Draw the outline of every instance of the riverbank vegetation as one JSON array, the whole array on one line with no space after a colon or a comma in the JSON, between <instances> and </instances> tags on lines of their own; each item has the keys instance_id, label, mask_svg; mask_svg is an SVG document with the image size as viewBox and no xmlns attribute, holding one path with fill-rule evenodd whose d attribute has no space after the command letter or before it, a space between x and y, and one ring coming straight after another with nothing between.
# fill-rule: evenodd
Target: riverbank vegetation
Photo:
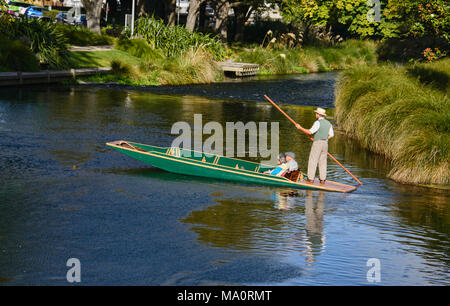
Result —
<instances>
[{"instance_id":1,"label":"riverbank vegetation","mask_svg":"<svg viewBox=\"0 0 450 306\"><path fill-rule=\"evenodd\" d=\"M16 69L21 68L22 71L35 71L35 65L31 60L27 60L25 65L11 66L11 62L22 62L21 55L29 52L33 53L37 62L42 63L51 68L70 68L70 54L68 49L66 37L58 30L54 24L48 23L33 19L19 19L11 21L4 18L0 17L0 48L8 49L8 41L16 41L16 50L18 50L20 41L21 50L16 53L11 52L4 56L4 60L0 63L0 67Z\"/></svg>"},{"instance_id":2,"label":"riverbank vegetation","mask_svg":"<svg viewBox=\"0 0 450 306\"><path fill-rule=\"evenodd\" d=\"M146 85L169 84L174 85L218 82L223 79L223 73L217 64L216 59L209 51L202 48L192 48L170 57L165 56L163 52L151 48L144 40L136 39L121 39L116 42L116 49L126 52L127 56L119 59L123 65L135 66L135 74L133 78L118 75L99 76L84 79L91 82L116 82L120 84L139 85ZM337 47L327 48L310 47L302 49L267 49L256 46L252 48L231 47L226 49L229 61L256 63L260 65L259 75L321 72L345 69L353 65L371 64L376 62L375 43L350 40ZM92 67L92 60L96 63L103 62L94 56L95 52L91 52L90 61L83 64L82 58L86 58L87 53L78 58L79 67Z\"/></svg>"},{"instance_id":3,"label":"riverbank vegetation","mask_svg":"<svg viewBox=\"0 0 450 306\"><path fill-rule=\"evenodd\" d=\"M256 63L260 65L260 74L278 74L301 73L308 73L321 72L345 69L356 64L372 64L376 62L376 43L371 41L353 40L348 40L334 46L323 47L311 46L305 46L301 48L289 48L284 45L264 48L260 46L256 46L252 48L232 47L232 57L235 61L240 62Z\"/></svg>"},{"instance_id":4,"label":"riverbank vegetation","mask_svg":"<svg viewBox=\"0 0 450 306\"><path fill-rule=\"evenodd\" d=\"M222 76L216 62L227 60L260 64L259 74L308 73L347 69L354 65L373 64L378 58L407 60L416 60L426 48L444 50L448 39L445 14L446 8L440 0L428 5L419 1L390 2L381 6L385 13L379 16L379 21L368 20L370 6L359 0L345 0L333 2L293 0L267 1L211 1L207 3L215 10L215 24L212 28L204 13L206 2L202 0L190 1L190 8L186 24L174 25L172 6L163 0L165 10L163 16L157 9L141 5L138 0L138 18L135 23L135 30L132 36L129 28L108 25L99 30L91 31L89 20L95 17L88 14L88 28L42 22L35 20L2 18L0 34L5 37L2 41L20 40L22 48L29 48L36 56L42 67L53 69L64 69L78 67L111 66L113 62L122 61L122 66L130 66L138 73L131 79L123 79L123 75L109 76L104 80L123 82L127 80L141 84L178 84L212 82L221 80ZM69 52L69 45L105 45L114 45L117 50L128 54L118 59L119 52ZM398 46L398 41L412 39L416 41L425 41L422 50L415 44L413 54ZM273 20L263 16L271 13L276 6L282 14L283 20ZM31 66L21 65L20 69L33 71L37 68L29 61ZM0 62L3 71L14 69ZM192 24L192 14L198 17L197 23ZM231 18L228 13L232 7L235 14ZM422 40L431 35L434 40ZM15 57L10 51L7 58ZM14 58L8 62L18 62Z\"/></svg>"},{"instance_id":5,"label":"riverbank vegetation","mask_svg":"<svg viewBox=\"0 0 450 306\"><path fill-rule=\"evenodd\" d=\"M356 66L342 72L336 90L336 104L335 118L340 128L347 134L359 140L362 145L370 150L384 155L392 161L393 167L389 174L390 178L403 183L449 185L450 140L450 101L448 96L450 89L450 59L446 58L435 62L414 64L403 66L391 64L383 64L363 66Z\"/></svg>"},{"instance_id":6,"label":"riverbank vegetation","mask_svg":"<svg viewBox=\"0 0 450 306\"><path fill-rule=\"evenodd\" d=\"M132 38L128 33L117 38L115 42L115 48L137 58L141 61L138 65L128 62L124 57L122 66L128 65L139 66L133 69L135 76L130 78L130 74L123 75L92 77L86 80L98 82L114 82L131 85L180 84L211 83L223 79L223 73L217 65L217 61L231 60L238 62L256 63L260 65L259 74L311 73L344 69L355 64L368 64L376 62L376 43L371 41L353 40L348 40L344 42L337 42L326 37L320 41L320 45L304 46L301 40L297 39L294 34L281 34L278 40L269 29L261 43L246 45L237 44L225 45L216 37L206 34L190 32L183 27L165 25L162 20L157 20L153 17L139 19L136 25L136 38Z\"/></svg>"}]
</instances>

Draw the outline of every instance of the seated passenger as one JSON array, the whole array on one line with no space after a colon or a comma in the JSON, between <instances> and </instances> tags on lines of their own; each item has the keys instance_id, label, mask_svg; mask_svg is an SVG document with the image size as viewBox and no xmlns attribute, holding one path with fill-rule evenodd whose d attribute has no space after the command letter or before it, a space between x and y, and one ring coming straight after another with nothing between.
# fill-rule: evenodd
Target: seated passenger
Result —
<instances>
[{"instance_id":1,"label":"seated passenger","mask_svg":"<svg viewBox=\"0 0 450 306\"><path fill-rule=\"evenodd\" d=\"M278 166L272 170L267 171L264 173L279 176L281 176L285 174L288 170L289 167L286 162L286 158L284 154L282 153L280 153L278 157Z\"/></svg>"},{"instance_id":2,"label":"seated passenger","mask_svg":"<svg viewBox=\"0 0 450 306\"><path fill-rule=\"evenodd\" d=\"M298 170L298 165L296 161L295 160L295 154L292 152L287 152L285 153L286 159L286 163L288 166L288 172L292 172L293 171Z\"/></svg>"}]
</instances>

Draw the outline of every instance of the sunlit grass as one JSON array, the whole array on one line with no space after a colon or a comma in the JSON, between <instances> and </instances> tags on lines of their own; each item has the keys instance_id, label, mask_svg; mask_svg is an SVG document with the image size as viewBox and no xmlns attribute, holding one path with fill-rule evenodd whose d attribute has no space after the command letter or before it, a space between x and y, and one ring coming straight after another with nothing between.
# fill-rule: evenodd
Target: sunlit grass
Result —
<instances>
[{"instance_id":1,"label":"sunlit grass","mask_svg":"<svg viewBox=\"0 0 450 306\"><path fill-rule=\"evenodd\" d=\"M421 76L424 72L417 72L417 66L408 66L404 67L385 64L381 65L365 65L357 66L342 72L336 91L336 107L335 116L340 127L350 135L360 140L363 146L375 152L385 155L393 161L393 167L389 174L392 179L401 182L419 184L449 184L450 136L450 103L447 93L449 89L442 85L437 89L434 85L433 77L440 85L442 74L427 74L426 82ZM450 59L445 59L433 64L421 64L421 69L426 70L436 66L444 67L449 65ZM443 72L449 80L449 71Z\"/></svg>"},{"instance_id":2,"label":"sunlit grass","mask_svg":"<svg viewBox=\"0 0 450 306\"><path fill-rule=\"evenodd\" d=\"M134 86L141 85L162 85L160 84L172 85L206 83L211 83L220 80L223 74L210 54L204 50L200 49L195 50L191 49L178 56L169 57L159 56L148 56L148 53L142 55L142 59L125 52L116 50L112 51L72 52L77 55L73 60L77 68L101 67L113 67L112 74L82 78L86 81L103 83L108 82Z\"/></svg>"},{"instance_id":3,"label":"sunlit grass","mask_svg":"<svg viewBox=\"0 0 450 306\"><path fill-rule=\"evenodd\" d=\"M209 53L201 49L192 50L183 52L181 55L166 60L162 63L161 72L159 75L159 79L162 84L180 85L181 84L211 83L219 79L222 73Z\"/></svg>"},{"instance_id":4,"label":"sunlit grass","mask_svg":"<svg viewBox=\"0 0 450 306\"><path fill-rule=\"evenodd\" d=\"M142 62L138 57L133 56L126 52L118 50L107 50L105 51L72 51L70 55L71 64L73 68L85 68L106 67L110 67L111 61L117 60L121 60L126 62L132 65L138 65Z\"/></svg>"},{"instance_id":5,"label":"sunlit grass","mask_svg":"<svg viewBox=\"0 0 450 306\"><path fill-rule=\"evenodd\" d=\"M300 49L296 48L284 49L276 49L264 48L255 45L253 48L243 48L236 47L232 48L231 56L238 62L246 62L260 64L260 74L277 74L300 73L308 73L321 72L345 69L355 65L376 63L376 43L368 41L350 40L335 47L319 47L307 46Z\"/></svg>"},{"instance_id":6,"label":"sunlit grass","mask_svg":"<svg viewBox=\"0 0 450 306\"><path fill-rule=\"evenodd\" d=\"M105 66L109 66L112 61L118 60L138 68L132 78L121 75L117 77L120 82L132 81L130 85L138 83L143 84L182 84L211 83L223 79L223 73L215 62L216 58L209 50L199 47L188 49L177 55L167 56L159 49L152 48L146 40L120 38L115 43L116 50L104 51L72 52L72 58L73 66L77 68ZM313 47L282 49L268 49L256 45L252 48L234 47L227 49L227 58L240 62L254 63L260 66L258 75L323 72L344 69L356 65L367 64L375 62L375 44L367 41L347 41L338 46L325 48ZM109 80L113 77L101 77Z\"/></svg>"}]
</instances>

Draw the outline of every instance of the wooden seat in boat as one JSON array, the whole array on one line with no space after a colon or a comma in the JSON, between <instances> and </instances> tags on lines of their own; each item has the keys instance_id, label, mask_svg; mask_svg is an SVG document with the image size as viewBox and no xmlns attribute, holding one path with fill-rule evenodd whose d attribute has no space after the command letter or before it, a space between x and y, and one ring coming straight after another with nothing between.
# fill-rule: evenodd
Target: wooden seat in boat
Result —
<instances>
[{"instance_id":1,"label":"wooden seat in boat","mask_svg":"<svg viewBox=\"0 0 450 306\"><path fill-rule=\"evenodd\" d=\"M293 170L295 171L286 172L283 176L288 179L292 181L297 182L300 175L300 171L298 170Z\"/></svg>"}]
</instances>

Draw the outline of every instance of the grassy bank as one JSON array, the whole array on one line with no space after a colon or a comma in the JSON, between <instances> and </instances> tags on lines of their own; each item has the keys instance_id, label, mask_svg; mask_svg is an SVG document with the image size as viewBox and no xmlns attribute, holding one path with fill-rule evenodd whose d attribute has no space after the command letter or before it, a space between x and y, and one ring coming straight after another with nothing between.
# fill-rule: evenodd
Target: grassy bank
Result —
<instances>
[{"instance_id":1,"label":"grassy bank","mask_svg":"<svg viewBox=\"0 0 450 306\"><path fill-rule=\"evenodd\" d=\"M121 69L114 75L90 77L86 80L96 82L114 82L126 85L147 85L168 84L172 85L204 83L213 83L223 79L223 73L216 63L217 57L208 50L201 47L181 51L180 54L168 56L163 51L153 48L143 39L121 39L116 41L116 49L121 50L116 52L125 52L127 56L117 56L110 51L77 53L74 59L77 67L92 67L101 63L104 66L110 66L112 61L117 62L127 69ZM301 73L310 73L346 69L354 65L361 65L370 64L376 62L375 47L375 42L351 40L334 47L323 48L311 47L284 49L270 49L258 47L248 48L227 48L225 59L230 59L234 61L256 63L260 65L259 75Z\"/></svg>"},{"instance_id":2,"label":"grassy bank","mask_svg":"<svg viewBox=\"0 0 450 306\"><path fill-rule=\"evenodd\" d=\"M271 49L257 46L253 48L231 48L229 53L231 58L238 62L246 62L260 64L260 69L259 74L275 74L308 73L321 72L345 69L354 65L371 64L376 62L376 44L370 41L356 40L349 40L333 47L323 47L305 46L301 48Z\"/></svg>"},{"instance_id":3,"label":"grassy bank","mask_svg":"<svg viewBox=\"0 0 450 306\"><path fill-rule=\"evenodd\" d=\"M131 65L138 65L141 63L140 59L125 52L118 50L106 50L104 51L77 51L71 52L71 56L70 56L72 68L85 68L106 67L110 67L112 61L121 60Z\"/></svg>"},{"instance_id":4,"label":"grassy bank","mask_svg":"<svg viewBox=\"0 0 450 306\"><path fill-rule=\"evenodd\" d=\"M259 75L274 74L309 73L345 69L353 65L369 64L376 61L375 43L367 41L351 40L328 47L318 47L284 44L248 45L244 47L228 46L224 44L215 36L199 32L191 33L181 26L168 26L161 20L150 17L138 19L135 29L135 35L140 39L130 39L130 33L125 31L116 37L96 34L84 28L25 19L11 20L0 18L0 71L35 71L48 68L58 70L74 68L113 67L114 74L105 76L95 76L87 80L97 82L114 82L126 85L189 84L218 82L223 79L223 73L216 62L227 60L260 64ZM70 52L70 45L82 46L91 45L115 45L115 50L102 51Z\"/></svg>"},{"instance_id":5,"label":"grassy bank","mask_svg":"<svg viewBox=\"0 0 450 306\"><path fill-rule=\"evenodd\" d=\"M194 50L192 49L177 56L167 57L160 53L154 51L141 53L131 52L131 54L127 52L119 50L103 51L79 52L73 52L73 63L79 68L84 68L100 66L113 67L112 74L89 77L81 79L85 81L99 83L105 83L112 82L124 85L140 86L149 85L164 85L199 84L212 83L221 80L223 74L210 54L202 49Z\"/></svg>"},{"instance_id":6,"label":"grassy bank","mask_svg":"<svg viewBox=\"0 0 450 306\"><path fill-rule=\"evenodd\" d=\"M356 66L342 72L336 88L336 109L335 114L338 125L349 135L359 140L364 147L381 154L392 160L393 167L388 176L397 181L404 183L445 185L449 185L450 137L450 102L448 97L450 81L450 59L446 58L433 63L427 63L405 66L397 66L388 64Z\"/></svg>"}]
</instances>

